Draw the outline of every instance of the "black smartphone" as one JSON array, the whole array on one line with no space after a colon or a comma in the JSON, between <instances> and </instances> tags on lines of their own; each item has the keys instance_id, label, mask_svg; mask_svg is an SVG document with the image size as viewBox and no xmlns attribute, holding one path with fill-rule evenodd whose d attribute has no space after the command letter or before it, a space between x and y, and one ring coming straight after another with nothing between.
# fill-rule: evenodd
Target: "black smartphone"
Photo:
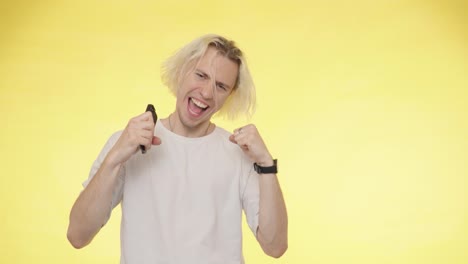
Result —
<instances>
[{"instance_id":1,"label":"black smartphone","mask_svg":"<svg viewBox=\"0 0 468 264\"><path fill-rule=\"evenodd\" d=\"M149 112L148 111L152 113L152 116L154 124L156 124L157 119L157 115L154 107L152 104L148 104L145 112ZM140 144L140 149L143 155L144 154L146 153L146 150L145 146L141 145Z\"/></svg>"}]
</instances>

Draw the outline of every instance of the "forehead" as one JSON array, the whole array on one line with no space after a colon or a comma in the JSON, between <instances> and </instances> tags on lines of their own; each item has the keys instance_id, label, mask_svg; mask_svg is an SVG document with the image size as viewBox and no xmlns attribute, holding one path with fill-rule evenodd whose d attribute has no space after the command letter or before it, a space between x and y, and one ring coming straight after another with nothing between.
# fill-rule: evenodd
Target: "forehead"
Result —
<instances>
[{"instance_id":1,"label":"forehead","mask_svg":"<svg viewBox=\"0 0 468 264\"><path fill-rule=\"evenodd\" d=\"M224 83L230 86L230 87L234 87L237 79L238 71L239 67L237 63L224 56L220 53L213 47L209 47L204 54L200 59L195 67L195 69L201 70L212 77L216 78L216 80Z\"/></svg>"}]
</instances>

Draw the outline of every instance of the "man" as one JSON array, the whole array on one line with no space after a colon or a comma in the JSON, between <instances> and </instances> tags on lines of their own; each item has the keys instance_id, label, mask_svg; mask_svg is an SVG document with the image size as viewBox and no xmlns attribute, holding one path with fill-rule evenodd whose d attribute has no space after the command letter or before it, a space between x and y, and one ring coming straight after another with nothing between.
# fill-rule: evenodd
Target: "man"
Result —
<instances>
[{"instance_id":1,"label":"man","mask_svg":"<svg viewBox=\"0 0 468 264\"><path fill-rule=\"evenodd\" d=\"M166 61L163 68L163 80L176 96L176 108L174 112L154 125L151 113L147 112L131 119L124 130L111 136L93 165L84 189L72 208L67 237L74 247L81 248L89 244L109 218L113 208L120 203L122 207L121 236L121 263L211 263L236 264L243 263L242 246L241 214L244 209L248 224L266 254L278 258L287 250L287 215L285 205L276 173L276 164L254 125L248 125L237 129L231 134L209 121L216 112L232 117L241 112L248 113L253 110L255 94L253 83L242 53L233 42L216 35L205 35L191 42ZM139 153L140 145L146 148L146 154Z\"/></svg>"}]
</instances>

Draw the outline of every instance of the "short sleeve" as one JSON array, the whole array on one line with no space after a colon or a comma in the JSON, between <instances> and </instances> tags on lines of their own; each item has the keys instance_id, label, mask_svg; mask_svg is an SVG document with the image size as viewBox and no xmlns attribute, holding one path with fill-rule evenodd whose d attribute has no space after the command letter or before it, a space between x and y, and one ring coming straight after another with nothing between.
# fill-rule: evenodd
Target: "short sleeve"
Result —
<instances>
[{"instance_id":1,"label":"short sleeve","mask_svg":"<svg viewBox=\"0 0 468 264\"><path fill-rule=\"evenodd\" d=\"M241 197L242 205L249 227L256 238L258 225L259 207L259 176L253 168L252 162L246 157L242 162L241 190Z\"/></svg>"},{"instance_id":2,"label":"short sleeve","mask_svg":"<svg viewBox=\"0 0 468 264\"><path fill-rule=\"evenodd\" d=\"M82 183L83 187L86 188L89 183L96 174L107 155L119 138L122 132L120 131L113 134L108 140L99 154L97 158L92 165L89 174L88 179ZM118 182L113 192L112 202L111 209L115 208L119 204L122 199L123 193L123 188L125 172L125 166L123 166L119 172L118 178Z\"/></svg>"}]
</instances>

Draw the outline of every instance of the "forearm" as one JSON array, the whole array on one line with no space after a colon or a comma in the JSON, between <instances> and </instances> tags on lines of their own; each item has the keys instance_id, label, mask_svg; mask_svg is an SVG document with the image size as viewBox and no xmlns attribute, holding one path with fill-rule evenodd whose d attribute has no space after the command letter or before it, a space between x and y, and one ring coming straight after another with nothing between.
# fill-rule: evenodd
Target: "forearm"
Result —
<instances>
[{"instance_id":1,"label":"forearm","mask_svg":"<svg viewBox=\"0 0 468 264\"><path fill-rule=\"evenodd\" d=\"M109 161L109 157L107 157L96 174L85 189L81 193L73 206L70 214L69 225L67 235L69 240L74 247L81 248L90 243L91 241L108 219L112 209L112 201L113 195L118 179L119 171L121 168L121 164L114 164Z\"/></svg>"},{"instance_id":2,"label":"forearm","mask_svg":"<svg viewBox=\"0 0 468 264\"><path fill-rule=\"evenodd\" d=\"M257 238L265 253L273 257L279 257L284 254L287 248L287 229L288 223L286 207L279 183L276 175L270 174L260 175L259 183L260 191L259 214L259 226L257 232Z\"/></svg>"}]
</instances>

